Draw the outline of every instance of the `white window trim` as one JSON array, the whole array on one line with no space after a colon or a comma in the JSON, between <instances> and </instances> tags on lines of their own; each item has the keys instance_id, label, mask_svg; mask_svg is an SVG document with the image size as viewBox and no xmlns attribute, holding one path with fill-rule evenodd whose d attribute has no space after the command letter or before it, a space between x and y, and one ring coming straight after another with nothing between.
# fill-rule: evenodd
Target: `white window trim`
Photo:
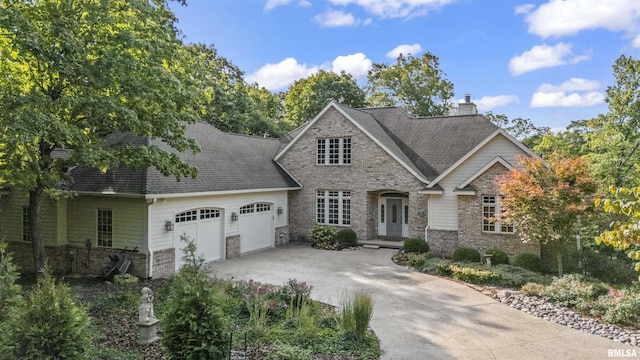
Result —
<instances>
[{"instance_id":1,"label":"white window trim","mask_svg":"<svg viewBox=\"0 0 640 360\"><path fill-rule=\"evenodd\" d=\"M351 216L352 212L351 210L352 206L351 201L351 191L320 190L319 189L316 193L316 222L327 225L338 226L351 226ZM338 223L330 223L329 219L330 212L329 214L330 199L338 199ZM319 218L318 207L318 199L324 199L323 222L318 222ZM348 219L348 224L345 220L345 213L344 200L349 200ZM331 193L338 193L337 198L329 195Z\"/></svg>"},{"instance_id":2,"label":"white window trim","mask_svg":"<svg viewBox=\"0 0 640 360\"><path fill-rule=\"evenodd\" d=\"M351 137L336 137L332 138L321 138L317 139L316 146L316 165L350 165L352 162L352 144ZM338 163L330 163L330 140L338 140L339 142L338 147L339 151L338 156ZM346 143L350 144L349 145L349 154L348 161L345 162L345 153ZM320 154L321 142L323 154L322 159L320 159ZM348 139L348 142L344 141Z\"/></svg>"},{"instance_id":3,"label":"white window trim","mask_svg":"<svg viewBox=\"0 0 640 360\"><path fill-rule=\"evenodd\" d=\"M486 221L491 221L485 217L485 207L493 207L494 209L493 215L501 213L501 205L498 196L494 195L481 195L481 208L482 222L481 224L483 233L500 234L511 234L515 233L514 227L509 225L505 224L498 220L493 221L494 230L485 230ZM493 198L495 202L486 202L484 198ZM512 230L503 231L503 227Z\"/></svg>"},{"instance_id":4,"label":"white window trim","mask_svg":"<svg viewBox=\"0 0 640 360\"><path fill-rule=\"evenodd\" d=\"M114 238L114 223L113 210L106 208L99 208L96 212L96 242L98 247L107 248L113 248ZM110 222L108 231L102 231L101 226L106 226L100 223L100 212L105 212L108 216ZM104 235L108 235L108 239L104 238L103 239ZM100 244L101 241L108 244Z\"/></svg>"}]
</instances>

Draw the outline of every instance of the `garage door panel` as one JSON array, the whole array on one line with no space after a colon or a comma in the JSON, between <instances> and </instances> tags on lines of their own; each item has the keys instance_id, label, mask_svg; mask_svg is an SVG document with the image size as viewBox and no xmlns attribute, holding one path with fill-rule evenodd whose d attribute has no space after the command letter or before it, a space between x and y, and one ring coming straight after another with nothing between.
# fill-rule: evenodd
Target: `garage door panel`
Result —
<instances>
[{"instance_id":1,"label":"garage door panel","mask_svg":"<svg viewBox=\"0 0 640 360\"><path fill-rule=\"evenodd\" d=\"M243 206L240 208L239 225L239 231L241 247L240 252L244 253L275 246L272 209L272 205L267 203L257 203Z\"/></svg>"},{"instance_id":2,"label":"garage door panel","mask_svg":"<svg viewBox=\"0 0 640 360\"><path fill-rule=\"evenodd\" d=\"M201 208L182 212L175 215L174 236L175 260L176 271L185 264L183 250L186 246L185 242L181 241L181 237L184 235L188 236L196 244L196 256L202 257L207 262L223 259L222 240L222 231L221 210L209 208Z\"/></svg>"}]
</instances>

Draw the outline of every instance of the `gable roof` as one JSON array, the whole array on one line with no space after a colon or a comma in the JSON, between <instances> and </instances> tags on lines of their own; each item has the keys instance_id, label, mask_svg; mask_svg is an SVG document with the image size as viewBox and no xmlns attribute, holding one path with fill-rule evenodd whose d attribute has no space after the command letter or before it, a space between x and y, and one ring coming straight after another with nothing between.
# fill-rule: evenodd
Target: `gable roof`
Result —
<instances>
[{"instance_id":1,"label":"gable roof","mask_svg":"<svg viewBox=\"0 0 640 360\"><path fill-rule=\"evenodd\" d=\"M469 115L426 117L410 117L402 108L392 107L354 109L331 101L316 117L301 128L297 129L294 136L287 138L288 142L276 156L276 161L284 153L331 107L336 109L420 180L430 187L434 187L441 179L481 148L491 139L499 134L504 136L527 153L534 156L534 153L482 115Z\"/></svg>"},{"instance_id":2,"label":"gable roof","mask_svg":"<svg viewBox=\"0 0 640 360\"><path fill-rule=\"evenodd\" d=\"M197 194L213 192L229 192L259 190L297 189L301 186L285 172L273 159L281 144L279 139L225 133L204 122L186 124L185 137L193 138L201 146L201 152L194 154L190 152L178 153L160 140L139 137L128 134L112 135L108 140L140 145L145 144L157 146L166 151L176 153L181 160L197 168L199 175L195 178L182 178L178 182L174 176L164 176L153 167L145 169L133 169L123 166L103 174L98 169L78 168L72 170L70 174L74 181L69 187L77 192L108 193L139 195Z\"/></svg>"}]
</instances>

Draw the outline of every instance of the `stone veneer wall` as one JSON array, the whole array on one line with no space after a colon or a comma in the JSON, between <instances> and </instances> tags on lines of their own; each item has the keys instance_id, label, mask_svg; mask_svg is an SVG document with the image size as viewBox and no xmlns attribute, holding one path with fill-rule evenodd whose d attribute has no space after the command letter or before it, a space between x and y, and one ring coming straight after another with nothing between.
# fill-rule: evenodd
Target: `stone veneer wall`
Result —
<instances>
[{"instance_id":1,"label":"stone veneer wall","mask_svg":"<svg viewBox=\"0 0 640 360\"><path fill-rule=\"evenodd\" d=\"M225 241L226 243L226 259L229 259L234 258L240 256L240 235L233 235L235 236L230 236L226 237Z\"/></svg>"},{"instance_id":2,"label":"stone veneer wall","mask_svg":"<svg viewBox=\"0 0 640 360\"><path fill-rule=\"evenodd\" d=\"M175 248L168 248L161 250L155 251L153 255L153 278L169 278L175 274Z\"/></svg>"},{"instance_id":3,"label":"stone veneer wall","mask_svg":"<svg viewBox=\"0 0 640 360\"><path fill-rule=\"evenodd\" d=\"M289 224L292 241L307 241L309 232L316 220L316 190L351 191L351 227L356 233L359 240L377 237L377 195L384 191L402 192L409 195L410 236L424 237L424 228L427 224L426 197L417 193L426 186L416 178L358 128L349 121L336 109L330 108L303 135L277 162L305 187L301 190L289 191ZM351 137L352 145L352 162L348 165L316 165L317 138Z\"/></svg>"},{"instance_id":4,"label":"stone veneer wall","mask_svg":"<svg viewBox=\"0 0 640 360\"><path fill-rule=\"evenodd\" d=\"M467 246L472 247L481 252L489 248L498 248L503 250L512 258L516 255L526 251L540 255L540 245L536 243L523 243L517 234L506 234L486 232L482 231L483 214L482 209L482 195L495 195L498 193L497 184L495 180L497 176L504 174L507 170L502 164L496 163L483 174L474 180L471 184L476 190L476 195L470 196L458 196L459 231L458 238L459 242L459 246Z\"/></svg>"},{"instance_id":5,"label":"stone veneer wall","mask_svg":"<svg viewBox=\"0 0 640 360\"><path fill-rule=\"evenodd\" d=\"M56 261L49 261L48 265L52 272L57 275L67 275L71 274L90 275L102 275L102 269L110 263L109 255L115 254L128 257L133 261L128 270L129 274L143 278L147 276L146 270L147 258L146 254L134 251L126 251L114 249L93 247L81 247L70 245L62 246L45 246L45 254L48 259L56 259ZM13 261L15 265L19 267L20 271L26 273L33 273L34 265L31 242L8 242L8 250L13 253ZM73 271L74 257L75 259L75 271Z\"/></svg>"},{"instance_id":6,"label":"stone veneer wall","mask_svg":"<svg viewBox=\"0 0 640 360\"><path fill-rule=\"evenodd\" d=\"M289 226L283 226L275 229L275 245L276 247L281 246L288 244L289 244L290 240Z\"/></svg>"}]
</instances>

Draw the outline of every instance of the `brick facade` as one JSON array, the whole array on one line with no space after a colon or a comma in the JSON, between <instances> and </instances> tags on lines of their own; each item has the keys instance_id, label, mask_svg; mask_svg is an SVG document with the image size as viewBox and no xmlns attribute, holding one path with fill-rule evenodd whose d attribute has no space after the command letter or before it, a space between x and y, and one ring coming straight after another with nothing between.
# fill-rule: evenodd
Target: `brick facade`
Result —
<instances>
[{"instance_id":1,"label":"brick facade","mask_svg":"<svg viewBox=\"0 0 640 360\"><path fill-rule=\"evenodd\" d=\"M287 226L283 226L281 227L277 227L275 230L275 245L276 247L285 245L289 243L290 242L290 238L289 227Z\"/></svg>"},{"instance_id":2,"label":"brick facade","mask_svg":"<svg viewBox=\"0 0 640 360\"><path fill-rule=\"evenodd\" d=\"M155 251L153 255L153 278L169 278L175 274L175 248L167 248L159 251Z\"/></svg>"},{"instance_id":3,"label":"brick facade","mask_svg":"<svg viewBox=\"0 0 640 360\"><path fill-rule=\"evenodd\" d=\"M540 246L536 243L523 243L517 233L513 234L484 232L482 226L483 222L482 195L497 195L497 184L495 180L497 176L504 174L507 170L502 164L496 163L481 175L471 182L471 186L476 189L476 195L464 195L458 197L458 211L459 223L458 246L467 246L472 247L481 252L489 248L498 248L504 250L512 259L515 255L525 252L531 252L540 255Z\"/></svg>"},{"instance_id":4,"label":"brick facade","mask_svg":"<svg viewBox=\"0 0 640 360\"><path fill-rule=\"evenodd\" d=\"M408 196L409 216L409 236L423 237L427 220L426 201L425 196L418 193L426 185L421 182L370 138L334 108L329 108L289 149L278 161L283 168L304 186L303 190L289 191L289 224L291 231L291 239L295 241L307 240L310 229L316 222L316 190L351 191L351 227L356 233L359 239L368 239L377 237L378 217L377 207L379 194L387 191L400 192ZM317 165L317 138L350 137L352 142L352 154L351 165Z\"/></svg>"}]
</instances>

